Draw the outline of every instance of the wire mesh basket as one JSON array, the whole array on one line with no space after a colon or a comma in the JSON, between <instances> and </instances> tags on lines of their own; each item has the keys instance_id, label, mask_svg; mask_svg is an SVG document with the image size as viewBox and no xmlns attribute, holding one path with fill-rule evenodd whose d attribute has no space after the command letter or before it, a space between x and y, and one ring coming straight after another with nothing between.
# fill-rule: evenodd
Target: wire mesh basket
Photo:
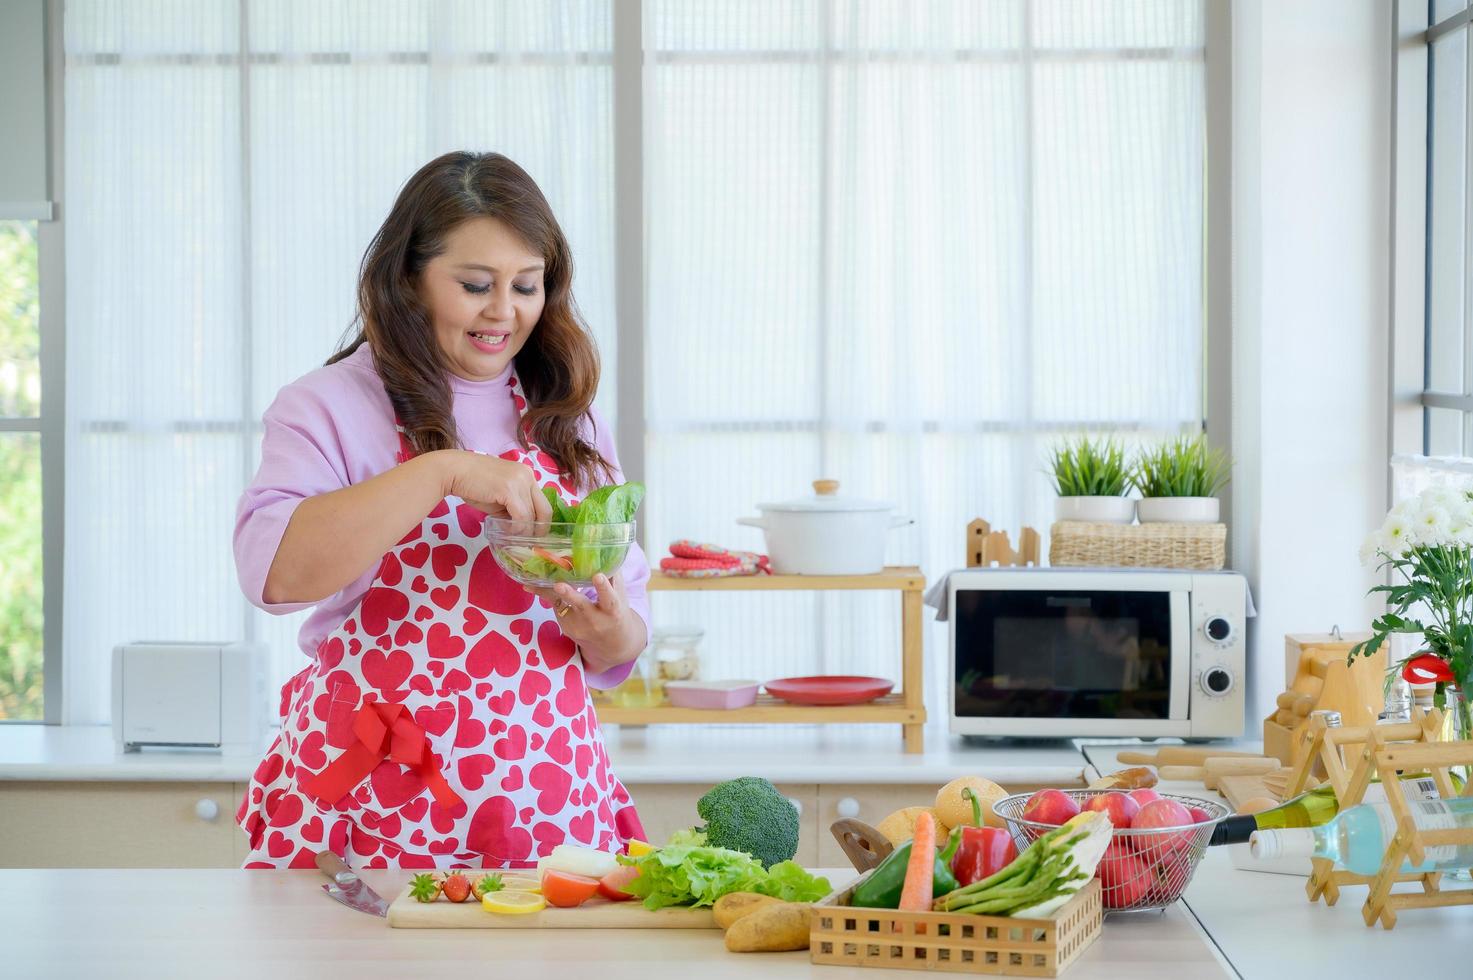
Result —
<instances>
[{"instance_id":1,"label":"wire mesh basket","mask_svg":"<svg viewBox=\"0 0 1473 980\"><path fill-rule=\"evenodd\" d=\"M1114 830L1111 843L1095 874L1103 887L1103 903L1105 911L1119 912L1166 908L1182 895L1206 849L1216 824L1232 813L1226 806L1210 801L1168 794L1156 796L1205 813L1207 817L1189 825ZM995 802L992 809L1004 820L1020 852L1045 833L1056 829L1054 825L1022 818L1022 813L1032 794L1013 794ZM1118 790L1060 790L1082 809L1091 798L1122 792Z\"/></svg>"}]
</instances>

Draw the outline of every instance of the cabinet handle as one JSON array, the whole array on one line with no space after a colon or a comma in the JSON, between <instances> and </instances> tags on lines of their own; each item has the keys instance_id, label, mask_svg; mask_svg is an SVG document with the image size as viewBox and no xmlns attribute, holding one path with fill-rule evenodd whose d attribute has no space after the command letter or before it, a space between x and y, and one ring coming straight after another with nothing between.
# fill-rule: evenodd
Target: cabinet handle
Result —
<instances>
[{"instance_id":1,"label":"cabinet handle","mask_svg":"<svg viewBox=\"0 0 1473 980\"><path fill-rule=\"evenodd\" d=\"M801 801L792 797L788 797L787 799L794 807L801 818L803 809Z\"/></svg>"},{"instance_id":2,"label":"cabinet handle","mask_svg":"<svg viewBox=\"0 0 1473 980\"><path fill-rule=\"evenodd\" d=\"M849 819L853 819L858 817L860 812L860 806L858 800L853 797L844 797L837 802L836 809L837 815L842 818Z\"/></svg>"},{"instance_id":3,"label":"cabinet handle","mask_svg":"<svg viewBox=\"0 0 1473 980\"><path fill-rule=\"evenodd\" d=\"M206 821L213 821L219 816L219 808L217 803L213 799L205 798L200 800L195 804L194 811L199 820Z\"/></svg>"}]
</instances>

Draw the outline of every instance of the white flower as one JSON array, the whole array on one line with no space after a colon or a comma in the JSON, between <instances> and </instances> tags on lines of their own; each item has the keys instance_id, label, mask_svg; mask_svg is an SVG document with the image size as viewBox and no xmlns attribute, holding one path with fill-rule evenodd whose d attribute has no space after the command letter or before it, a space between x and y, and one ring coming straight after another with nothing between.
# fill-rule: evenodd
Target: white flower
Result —
<instances>
[{"instance_id":1,"label":"white flower","mask_svg":"<svg viewBox=\"0 0 1473 980\"><path fill-rule=\"evenodd\" d=\"M1416 542L1412 524L1403 517L1393 514L1387 518L1380 532L1380 550L1392 558L1402 558L1410 546Z\"/></svg>"},{"instance_id":2,"label":"white flower","mask_svg":"<svg viewBox=\"0 0 1473 980\"><path fill-rule=\"evenodd\" d=\"M1373 566L1379 564L1380 558L1383 552L1382 536L1380 532L1373 532L1364 539L1359 551L1359 559L1362 565Z\"/></svg>"},{"instance_id":3,"label":"white flower","mask_svg":"<svg viewBox=\"0 0 1473 980\"><path fill-rule=\"evenodd\" d=\"M1451 521L1448 511L1440 505L1432 504L1423 508L1415 517L1417 543L1435 546L1447 543L1449 528Z\"/></svg>"},{"instance_id":4,"label":"white flower","mask_svg":"<svg viewBox=\"0 0 1473 980\"><path fill-rule=\"evenodd\" d=\"M1393 516L1407 518L1411 517L1421 508L1421 501L1420 497L1413 497L1404 499L1395 504L1388 513L1388 517Z\"/></svg>"}]
</instances>

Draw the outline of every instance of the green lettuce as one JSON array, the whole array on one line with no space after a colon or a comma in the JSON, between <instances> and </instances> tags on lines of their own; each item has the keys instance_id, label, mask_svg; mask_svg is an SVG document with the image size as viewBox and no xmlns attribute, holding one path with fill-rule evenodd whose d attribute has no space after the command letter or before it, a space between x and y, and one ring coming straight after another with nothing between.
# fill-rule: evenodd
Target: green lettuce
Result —
<instances>
[{"instance_id":1,"label":"green lettuce","mask_svg":"<svg viewBox=\"0 0 1473 980\"><path fill-rule=\"evenodd\" d=\"M619 857L620 863L638 868L640 874L625 886L626 890L641 898L646 909L655 910L671 906L703 907L713 905L721 896L735 892L754 892L793 902L814 902L830 893L831 887L827 879L814 877L793 861L782 862L764 870L760 861L742 852L706 845L704 833L687 830L676 833L665 847L638 858Z\"/></svg>"}]
</instances>

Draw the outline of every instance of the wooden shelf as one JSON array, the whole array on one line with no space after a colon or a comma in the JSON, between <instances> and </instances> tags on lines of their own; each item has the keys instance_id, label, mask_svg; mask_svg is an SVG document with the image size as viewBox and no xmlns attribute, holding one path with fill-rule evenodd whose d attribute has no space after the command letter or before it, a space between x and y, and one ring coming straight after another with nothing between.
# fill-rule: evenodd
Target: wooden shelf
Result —
<instances>
[{"instance_id":1,"label":"wooden shelf","mask_svg":"<svg viewBox=\"0 0 1473 980\"><path fill-rule=\"evenodd\" d=\"M926 715L923 696L923 594L926 583L920 568L900 565L872 575L836 576L762 575L697 578L671 577L655 571L646 586L649 591L833 591L886 590L899 593L901 604L901 691L866 704L845 706L798 706L761 694L752 707L724 711L676 708L667 704L650 708L620 708L608 703L596 705L596 713L602 723L639 725L658 724L888 723L901 725L906 753L923 752Z\"/></svg>"},{"instance_id":2,"label":"wooden shelf","mask_svg":"<svg viewBox=\"0 0 1473 980\"><path fill-rule=\"evenodd\" d=\"M672 577L657 571L653 572L647 586L648 591L700 591L843 590L889 590L916 591L925 589L925 580L918 567L896 566L871 575L834 576L786 575L758 575L697 578Z\"/></svg>"},{"instance_id":3,"label":"wooden shelf","mask_svg":"<svg viewBox=\"0 0 1473 980\"><path fill-rule=\"evenodd\" d=\"M924 725L925 708L906 705L904 693L892 693L869 703L843 706L809 706L792 704L763 693L751 707L726 710L681 708L667 704L645 708L624 708L605 702L595 702L595 711L600 724L620 724L637 725L675 723L738 724L891 723L909 725Z\"/></svg>"}]
</instances>

